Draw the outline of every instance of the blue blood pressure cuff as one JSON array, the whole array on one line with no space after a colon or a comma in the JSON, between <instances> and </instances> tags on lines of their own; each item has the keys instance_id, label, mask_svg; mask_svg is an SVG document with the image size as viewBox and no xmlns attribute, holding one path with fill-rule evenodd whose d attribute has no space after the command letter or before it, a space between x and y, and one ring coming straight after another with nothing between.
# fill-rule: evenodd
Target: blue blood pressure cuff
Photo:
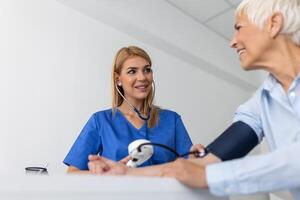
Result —
<instances>
[{"instance_id":1,"label":"blue blood pressure cuff","mask_svg":"<svg viewBox=\"0 0 300 200\"><path fill-rule=\"evenodd\" d=\"M217 138L210 144L206 147L208 153L212 153L223 161L230 160L237 158L240 158L246 155L257 145L259 141L257 136L255 132L250 126L245 123L241 121L238 121L234 123L227 129Z\"/></svg>"}]
</instances>

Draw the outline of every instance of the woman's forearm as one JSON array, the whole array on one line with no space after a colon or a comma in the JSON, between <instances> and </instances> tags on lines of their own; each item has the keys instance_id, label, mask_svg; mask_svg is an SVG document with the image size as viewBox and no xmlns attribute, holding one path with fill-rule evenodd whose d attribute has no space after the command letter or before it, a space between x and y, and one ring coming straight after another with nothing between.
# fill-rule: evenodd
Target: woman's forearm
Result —
<instances>
[{"instance_id":1,"label":"woman's forearm","mask_svg":"<svg viewBox=\"0 0 300 200\"><path fill-rule=\"evenodd\" d=\"M137 168L128 168L126 173L127 175L144 176L155 176L159 177L163 176L164 172L164 170L168 170L173 163L174 162L170 162L170 163L163 164L145 167ZM209 164L221 162L221 160L217 157L214 155L210 153L206 157L199 159L200 158L194 159L188 159L188 161L189 161L202 166L205 166Z\"/></svg>"}]
</instances>

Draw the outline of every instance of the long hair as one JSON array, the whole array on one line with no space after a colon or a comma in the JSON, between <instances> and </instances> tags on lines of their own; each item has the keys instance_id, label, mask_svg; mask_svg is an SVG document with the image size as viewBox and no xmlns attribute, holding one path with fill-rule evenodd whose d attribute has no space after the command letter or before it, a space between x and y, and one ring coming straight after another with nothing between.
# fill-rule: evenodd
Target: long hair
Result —
<instances>
[{"instance_id":1,"label":"long hair","mask_svg":"<svg viewBox=\"0 0 300 200\"><path fill-rule=\"evenodd\" d=\"M148 54L142 49L138 47L134 46L127 46L129 47L124 47L122 48L116 53L112 67L112 77L111 82L112 80L112 109L114 114L116 109L116 108L122 104L124 100L117 90L116 88L117 86L119 90L124 96L124 91L122 87L123 86L118 86L116 83L116 74L120 75L124 62L129 58L136 57L134 56L140 57L144 59L148 62L151 67L152 63L150 58ZM154 98L154 88L152 87L147 97L145 98L140 111L143 115L148 115L149 110L149 106L151 107L151 111L150 118L149 118L147 126L150 128L154 127L158 122L159 118L159 107L158 107L153 104Z\"/></svg>"}]
</instances>

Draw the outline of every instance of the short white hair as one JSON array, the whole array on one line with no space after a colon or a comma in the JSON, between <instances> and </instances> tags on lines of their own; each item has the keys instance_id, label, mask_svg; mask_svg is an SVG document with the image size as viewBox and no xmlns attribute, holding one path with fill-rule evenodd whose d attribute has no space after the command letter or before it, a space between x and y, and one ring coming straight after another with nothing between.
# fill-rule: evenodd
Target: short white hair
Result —
<instances>
[{"instance_id":1,"label":"short white hair","mask_svg":"<svg viewBox=\"0 0 300 200\"><path fill-rule=\"evenodd\" d=\"M287 35L296 45L300 46L300 0L243 0L236 9L235 14L236 16L242 13L248 16L249 20L256 24L261 30L269 17L275 12L279 12L283 15L284 21L283 27L280 33Z\"/></svg>"}]
</instances>

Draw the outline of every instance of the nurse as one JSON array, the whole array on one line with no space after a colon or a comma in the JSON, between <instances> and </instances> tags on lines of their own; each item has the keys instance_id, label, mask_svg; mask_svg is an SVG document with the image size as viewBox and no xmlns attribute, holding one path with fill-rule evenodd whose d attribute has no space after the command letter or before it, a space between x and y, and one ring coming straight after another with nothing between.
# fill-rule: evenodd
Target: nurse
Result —
<instances>
[{"instance_id":1,"label":"nurse","mask_svg":"<svg viewBox=\"0 0 300 200\"><path fill-rule=\"evenodd\" d=\"M112 69L112 108L94 113L90 118L82 130L63 162L68 166L68 172L78 172L84 170L88 170L88 155L93 154L98 154L115 161L120 161L128 156L128 145L133 141L139 139L147 139L154 143L158 143L166 145L174 149L180 154L186 153L190 150L192 143L190 138L180 116L175 112L160 108L153 103L155 89L153 79L152 63L148 54L141 48L134 46L120 48L115 57ZM154 165L171 161L175 159L175 154L159 147L154 147L154 154L151 159L144 163L142 166ZM134 111L134 107L140 112L140 116Z\"/></svg>"}]
</instances>

